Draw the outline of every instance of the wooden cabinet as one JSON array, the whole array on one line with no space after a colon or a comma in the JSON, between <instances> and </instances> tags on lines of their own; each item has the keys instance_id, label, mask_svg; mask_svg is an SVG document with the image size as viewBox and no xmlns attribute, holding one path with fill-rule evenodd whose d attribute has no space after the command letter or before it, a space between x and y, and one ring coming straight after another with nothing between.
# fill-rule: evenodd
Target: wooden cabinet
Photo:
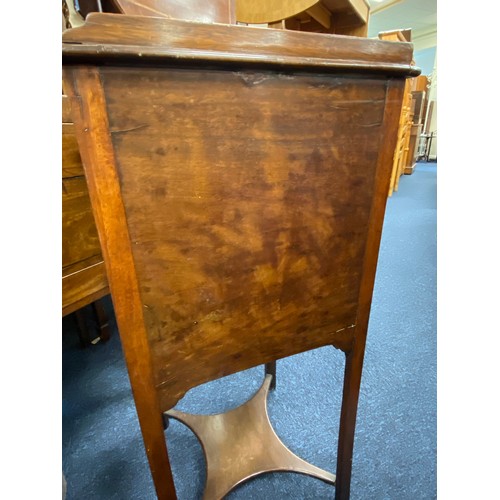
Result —
<instances>
[{"instance_id":1,"label":"wooden cabinet","mask_svg":"<svg viewBox=\"0 0 500 500\"><path fill-rule=\"evenodd\" d=\"M67 98L63 95L62 152L62 315L64 316L81 308L108 294L109 289L96 227L92 211L86 182L74 130L74 126L71 120Z\"/></svg>"},{"instance_id":2,"label":"wooden cabinet","mask_svg":"<svg viewBox=\"0 0 500 500\"><path fill-rule=\"evenodd\" d=\"M116 317L157 496L161 500L177 498L165 441L164 416L188 390L209 381L312 349L333 345L346 353L346 363L335 482L337 500L349 498L354 429L372 292L400 108L406 77L419 74L411 65L412 45L353 37L316 35L289 30L280 31L139 16L91 14L83 27L67 31L63 38L64 79L70 96L80 104L75 110L75 125L112 288ZM268 442L251 439L250 458L256 449L269 449ZM237 468L255 471L241 459L241 451L234 456ZM207 492L217 482L208 465ZM220 466L215 477L224 477L233 468ZM217 419L218 438L227 428ZM280 462L278 470L298 470ZM262 419L246 425L261 428Z\"/></svg>"}]
</instances>

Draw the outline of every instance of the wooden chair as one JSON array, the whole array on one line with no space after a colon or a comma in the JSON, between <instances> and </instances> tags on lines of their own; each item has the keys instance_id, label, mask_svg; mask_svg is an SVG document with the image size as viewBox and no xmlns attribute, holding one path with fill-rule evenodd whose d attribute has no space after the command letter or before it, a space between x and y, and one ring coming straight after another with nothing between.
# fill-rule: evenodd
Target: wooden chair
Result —
<instances>
[{"instance_id":1,"label":"wooden chair","mask_svg":"<svg viewBox=\"0 0 500 500\"><path fill-rule=\"evenodd\" d=\"M222 498L232 486L210 460L217 445L232 478L244 479L252 469L214 432L214 420L181 414L172 409L191 387L265 363L271 372L277 359L331 344L346 354L336 475L315 468L292 455L277 438L266 444L267 455L276 457L272 464L251 444L270 435L263 403L272 375L267 375L262 388L236 418L232 411L217 419L222 431L244 433L260 469L251 474L274 470L295 470L335 484L337 500L349 498L354 431L367 328L379 245L405 79L419 71L411 65L411 44L309 33L108 14L90 14L83 27L66 31L63 36L64 74L109 281L115 311L149 463L159 499L176 498L164 433L164 416L182 419L202 439L208 462L205 498Z\"/></svg>"}]
</instances>

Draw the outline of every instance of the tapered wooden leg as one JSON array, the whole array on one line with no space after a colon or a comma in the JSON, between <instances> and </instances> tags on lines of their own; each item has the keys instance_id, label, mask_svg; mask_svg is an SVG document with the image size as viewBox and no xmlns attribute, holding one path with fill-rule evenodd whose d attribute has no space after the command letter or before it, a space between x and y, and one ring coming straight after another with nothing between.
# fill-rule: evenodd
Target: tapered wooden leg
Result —
<instances>
[{"instance_id":1,"label":"tapered wooden leg","mask_svg":"<svg viewBox=\"0 0 500 500\"><path fill-rule=\"evenodd\" d=\"M150 414L145 416L141 425L143 439L158 500L176 500L177 498L166 445L163 419L161 414L154 415Z\"/></svg>"},{"instance_id":2,"label":"tapered wooden leg","mask_svg":"<svg viewBox=\"0 0 500 500\"><path fill-rule=\"evenodd\" d=\"M270 390L274 390L276 387L276 361L271 361L273 362L267 363L265 365L265 372L266 376L268 374L272 376L272 382L271 380Z\"/></svg>"},{"instance_id":3,"label":"tapered wooden leg","mask_svg":"<svg viewBox=\"0 0 500 500\"><path fill-rule=\"evenodd\" d=\"M337 458L336 485L335 500L347 500L350 496L350 488L352 464L353 448L355 427L362 370L364 352L364 348L360 347L358 349L354 348L350 352L346 353L346 360L342 403L340 421L339 436Z\"/></svg>"}]
</instances>

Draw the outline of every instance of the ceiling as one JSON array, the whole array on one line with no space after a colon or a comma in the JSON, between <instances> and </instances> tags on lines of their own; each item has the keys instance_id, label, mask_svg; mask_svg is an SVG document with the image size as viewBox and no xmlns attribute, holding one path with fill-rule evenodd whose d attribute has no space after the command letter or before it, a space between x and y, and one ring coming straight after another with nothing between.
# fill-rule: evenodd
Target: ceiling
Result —
<instances>
[{"instance_id":1,"label":"ceiling","mask_svg":"<svg viewBox=\"0 0 500 500\"><path fill-rule=\"evenodd\" d=\"M378 33L383 31L412 28L412 40L416 50L420 50L437 45L437 0L368 0L371 7L371 11L368 28L368 37L377 37Z\"/></svg>"}]
</instances>

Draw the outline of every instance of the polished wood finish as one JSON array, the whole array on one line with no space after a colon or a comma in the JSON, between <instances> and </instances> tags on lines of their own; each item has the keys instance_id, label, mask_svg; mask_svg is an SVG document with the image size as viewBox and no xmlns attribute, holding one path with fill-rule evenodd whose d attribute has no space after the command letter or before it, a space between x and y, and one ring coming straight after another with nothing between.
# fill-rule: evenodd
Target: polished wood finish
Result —
<instances>
[{"instance_id":1,"label":"polished wood finish","mask_svg":"<svg viewBox=\"0 0 500 500\"><path fill-rule=\"evenodd\" d=\"M90 14L84 27L65 32L63 52L64 74L111 289L114 306L146 449L159 499L175 497L163 429L161 412L171 409L188 390L207 381L314 348L331 344L347 353L337 477L337 499L348 498L357 400L378 250L405 78L419 72L411 66L411 45L317 34L196 23L154 18Z\"/></svg>"},{"instance_id":2,"label":"polished wood finish","mask_svg":"<svg viewBox=\"0 0 500 500\"><path fill-rule=\"evenodd\" d=\"M214 415L195 415L173 410L166 411L166 415L183 423L193 431L201 443L207 464L206 482L203 500L220 500L238 485L249 479L267 472L295 472L318 478L330 484L335 485L336 478L334 474L314 466L303 460L289 450L278 437L272 427L267 411L267 398L273 377L267 374L259 391L246 403L225 413Z\"/></svg>"},{"instance_id":3,"label":"polished wood finish","mask_svg":"<svg viewBox=\"0 0 500 500\"><path fill-rule=\"evenodd\" d=\"M186 22L172 19L166 23L166 19L106 14L90 14L86 20L85 27L65 32L62 39L68 42L64 47L64 59L66 64L99 64L108 63L116 66L131 63L137 66L151 66L155 64L194 65L200 62L236 69L249 65L253 68L276 70L300 68L304 71L340 72L347 70L356 74L403 76L417 76L420 71L411 64L412 46L407 43L390 43L354 37L334 37L330 35L259 29L237 26L210 25Z\"/></svg>"}]
</instances>

